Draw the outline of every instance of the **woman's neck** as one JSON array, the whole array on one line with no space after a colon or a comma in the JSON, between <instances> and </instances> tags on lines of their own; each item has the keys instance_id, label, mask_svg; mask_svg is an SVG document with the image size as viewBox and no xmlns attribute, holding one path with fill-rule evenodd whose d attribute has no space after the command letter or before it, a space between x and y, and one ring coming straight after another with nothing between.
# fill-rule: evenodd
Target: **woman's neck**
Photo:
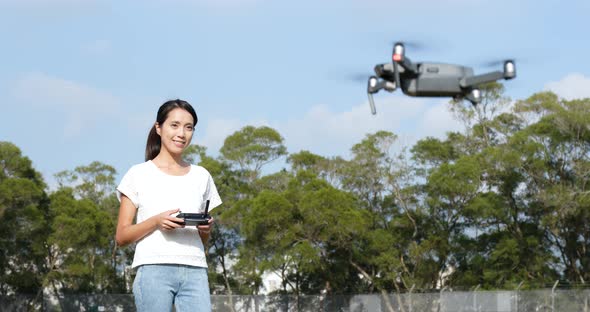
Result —
<instances>
[{"instance_id":1,"label":"woman's neck","mask_svg":"<svg viewBox=\"0 0 590 312\"><path fill-rule=\"evenodd\" d=\"M165 168L180 168L188 166L188 164L182 159L181 155L172 155L168 153L162 152L161 152L152 160L158 167Z\"/></svg>"},{"instance_id":2,"label":"woman's neck","mask_svg":"<svg viewBox=\"0 0 590 312\"><path fill-rule=\"evenodd\" d=\"M166 174L174 176L182 176L188 174L190 170L190 164L186 162L181 159L169 157L165 157L160 154L154 158L152 162L158 169Z\"/></svg>"}]
</instances>

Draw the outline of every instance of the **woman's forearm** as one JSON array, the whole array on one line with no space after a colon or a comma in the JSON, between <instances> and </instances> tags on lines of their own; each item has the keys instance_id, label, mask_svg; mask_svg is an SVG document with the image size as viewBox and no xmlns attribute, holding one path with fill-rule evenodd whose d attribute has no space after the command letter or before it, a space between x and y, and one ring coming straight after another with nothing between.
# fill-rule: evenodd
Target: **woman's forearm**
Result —
<instances>
[{"instance_id":1,"label":"woman's forearm","mask_svg":"<svg viewBox=\"0 0 590 312\"><path fill-rule=\"evenodd\" d=\"M157 223L154 217L152 217L140 223L136 224L121 225L117 228L116 235L116 241L119 246L124 246L137 241L156 230L157 228Z\"/></svg>"}]
</instances>

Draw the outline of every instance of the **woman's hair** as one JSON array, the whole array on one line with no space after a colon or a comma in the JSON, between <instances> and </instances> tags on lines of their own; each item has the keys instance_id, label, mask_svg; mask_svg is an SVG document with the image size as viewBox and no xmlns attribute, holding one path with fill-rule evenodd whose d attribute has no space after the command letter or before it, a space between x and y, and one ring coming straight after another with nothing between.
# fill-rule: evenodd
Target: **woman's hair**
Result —
<instances>
[{"instance_id":1,"label":"woman's hair","mask_svg":"<svg viewBox=\"0 0 590 312\"><path fill-rule=\"evenodd\" d=\"M194 109L187 101L178 99L174 100L170 100L161 105L158 111L156 121L158 125L162 126L168 116L169 112L176 108L180 108L185 110L191 114L194 120L193 127L196 126L198 120L197 115ZM149 132L146 146L145 155L145 161L152 160L159 154L161 147L161 137L157 134L155 123Z\"/></svg>"}]
</instances>

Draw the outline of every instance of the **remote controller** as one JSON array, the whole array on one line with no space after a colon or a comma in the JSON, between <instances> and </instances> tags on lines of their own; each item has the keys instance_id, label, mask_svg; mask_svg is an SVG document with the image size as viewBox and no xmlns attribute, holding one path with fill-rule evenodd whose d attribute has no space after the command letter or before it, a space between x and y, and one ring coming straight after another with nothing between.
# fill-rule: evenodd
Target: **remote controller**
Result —
<instances>
[{"instance_id":1,"label":"remote controller","mask_svg":"<svg viewBox=\"0 0 590 312\"><path fill-rule=\"evenodd\" d=\"M180 212L176 217L182 219L184 219L184 223L181 223L187 226L204 225L208 224L210 219L211 219L210 214L209 216L208 211L210 200L206 200L205 211L204 213L184 213Z\"/></svg>"}]
</instances>

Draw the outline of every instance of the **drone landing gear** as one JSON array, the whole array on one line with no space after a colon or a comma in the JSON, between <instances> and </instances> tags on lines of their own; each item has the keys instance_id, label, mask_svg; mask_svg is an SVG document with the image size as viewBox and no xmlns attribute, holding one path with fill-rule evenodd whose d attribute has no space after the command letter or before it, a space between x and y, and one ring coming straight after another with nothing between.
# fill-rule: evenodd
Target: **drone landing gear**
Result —
<instances>
[{"instance_id":1,"label":"drone landing gear","mask_svg":"<svg viewBox=\"0 0 590 312\"><path fill-rule=\"evenodd\" d=\"M383 89L389 92L392 92L396 90L396 83L385 80L380 80L375 76L371 76L368 81L367 91L369 102L371 108L371 112L374 116L376 113L376 108L374 103L373 94L378 92L379 90Z\"/></svg>"}]
</instances>

